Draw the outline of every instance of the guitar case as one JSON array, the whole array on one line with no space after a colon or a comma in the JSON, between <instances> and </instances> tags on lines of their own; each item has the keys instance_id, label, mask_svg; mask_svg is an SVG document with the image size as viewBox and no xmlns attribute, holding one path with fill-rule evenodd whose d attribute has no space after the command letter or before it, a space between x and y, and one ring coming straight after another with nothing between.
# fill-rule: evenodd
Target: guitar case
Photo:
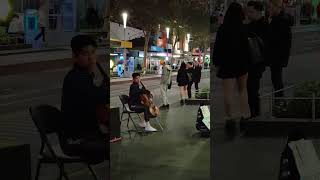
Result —
<instances>
[{"instance_id":1,"label":"guitar case","mask_svg":"<svg viewBox=\"0 0 320 180\"><path fill-rule=\"evenodd\" d=\"M197 116L196 124L196 128L199 132L200 131L201 136L204 137L210 137L210 129L205 125L203 121L204 117L201 107L203 106L201 104L198 109Z\"/></svg>"}]
</instances>

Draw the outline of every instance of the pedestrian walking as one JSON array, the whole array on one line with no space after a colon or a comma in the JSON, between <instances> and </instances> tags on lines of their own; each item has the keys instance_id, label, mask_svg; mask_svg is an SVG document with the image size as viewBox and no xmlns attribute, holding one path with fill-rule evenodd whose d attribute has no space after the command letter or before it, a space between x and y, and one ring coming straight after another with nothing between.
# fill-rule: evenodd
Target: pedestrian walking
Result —
<instances>
[{"instance_id":1,"label":"pedestrian walking","mask_svg":"<svg viewBox=\"0 0 320 180\"><path fill-rule=\"evenodd\" d=\"M191 88L192 88L193 83L194 69L193 64L192 62L188 62L187 65L187 71L188 83L187 88L188 98L190 99L192 96Z\"/></svg>"},{"instance_id":2,"label":"pedestrian walking","mask_svg":"<svg viewBox=\"0 0 320 180\"><path fill-rule=\"evenodd\" d=\"M222 79L223 83L224 99L224 107L226 122L226 130L234 130L235 126L235 121L231 110L231 106L233 98L233 92L235 81L238 86L238 91L240 98L240 103L241 119L246 119L251 116L248 108L247 85L247 80L249 64L249 49L248 38L247 34L246 29L243 23L244 17L242 6L238 3L234 2L235 3L231 3L226 13L223 25L219 27L216 37L213 56L214 60L214 64L217 68L217 77Z\"/></svg>"},{"instance_id":3,"label":"pedestrian walking","mask_svg":"<svg viewBox=\"0 0 320 180\"><path fill-rule=\"evenodd\" d=\"M260 80L265 70L264 54L262 54L262 60L251 60L249 67L247 85L248 99L248 103L250 108L251 116L252 118L260 115L260 96L259 98ZM247 17L249 21L248 28L249 36L254 38L258 38L262 41L262 47L266 40L266 34L268 26L264 16L262 16L263 6L262 2L256 1L249 1L247 4ZM261 47L262 53L264 48ZM253 58L255 57L250 57Z\"/></svg>"},{"instance_id":4,"label":"pedestrian walking","mask_svg":"<svg viewBox=\"0 0 320 180\"><path fill-rule=\"evenodd\" d=\"M163 106L162 104L161 108L169 108L169 104L167 96L167 90L171 88L172 82L171 75L172 77L172 69L169 65L164 62L166 61L160 61L161 65L163 66L162 71L160 83L160 89L163 102Z\"/></svg>"},{"instance_id":5,"label":"pedestrian walking","mask_svg":"<svg viewBox=\"0 0 320 180\"><path fill-rule=\"evenodd\" d=\"M195 85L195 89L197 94L199 92L199 88L198 84L200 83L201 78L201 74L202 68L200 64L198 63L200 62L195 61L194 64L193 80L193 81Z\"/></svg>"},{"instance_id":6,"label":"pedestrian walking","mask_svg":"<svg viewBox=\"0 0 320 180\"><path fill-rule=\"evenodd\" d=\"M180 99L181 97L180 103L183 104L185 103L185 99L187 98L187 92L188 78L187 74L186 65L184 62L182 62L178 71L177 78L177 82L180 89Z\"/></svg>"},{"instance_id":7,"label":"pedestrian walking","mask_svg":"<svg viewBox=\"0 0 320 180\"><path fill-rule=\"evenodd\" d=\"M289 59L292 41L292 37L291 26L293 26L293 21L291 16L284 13L284 9L282 5L282 0L268 0L268 13L270 16L268 19L268 30L265 44L266 46L266 60L267 64L270 68L271 72L271 78L274 90L275 92L284 88L283 79L283 68L287 67ZM277 97L283 97L285 92L281 91L274 94Z\"/></svg>"}]
</instances>

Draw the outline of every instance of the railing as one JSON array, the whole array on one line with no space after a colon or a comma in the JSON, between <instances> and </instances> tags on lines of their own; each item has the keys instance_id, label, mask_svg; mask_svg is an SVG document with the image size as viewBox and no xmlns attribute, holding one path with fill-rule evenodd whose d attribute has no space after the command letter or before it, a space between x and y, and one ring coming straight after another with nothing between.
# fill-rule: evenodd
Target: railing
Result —
<instances>
[{"instance_id":1,"label":"railing","mask_svg":"<svg viewBox=\"0 0 320 180\"><path fill-rule=\"evenodd\" d=\"M275 91L259 96L262 101L266 99L269 99L269 108L270 118L274 118L273 113L274 104L274 100L282 100L288 102L293 101L302 100L311 101L311 109L312 107L311 114L312 112L311 118L312 116L311 121L315 121L316 119L316 102L317 100L320 101L320 97L316 97L315 93L312 94L312 97L276 97L274 96L276 93L283 92L287 90L293 89L301 85L302 84L297 84Z\"/></svg>"}]
</instances>

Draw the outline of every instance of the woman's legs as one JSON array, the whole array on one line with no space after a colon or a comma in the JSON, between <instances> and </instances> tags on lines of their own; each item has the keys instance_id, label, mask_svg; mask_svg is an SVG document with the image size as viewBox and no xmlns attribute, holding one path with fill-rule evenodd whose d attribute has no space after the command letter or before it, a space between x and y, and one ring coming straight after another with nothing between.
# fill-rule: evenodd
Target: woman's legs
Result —
<instances>
[{"instance_id":1,"label":"woman's legs","mask_svg":"<svg viewBox=\"0 0 320 180\"><path fill-rule=\"evenodd\" d=\"M245 118L251 117L250 116L250 112L248 102L247 86L247 82L248 74L246 74L237 78L238 89L240 98L240 108L241 116Z\"/></svg>"},{"instance_id":2,"label":"woman's legs","mask_svg":"<svg viewBox=\"0 0 320 180\"><path fill-rule=\"evenodd\" d=\"M184 88L184 99L187 99L188 97L187 85L185 85Z\"/></svg>"},{"instance_id":3,"label":"woman's legs","mask_svg":"<svg viewBox=\"0 0 320 180\"><path fill-rule=\"evenodd\" d=\"M180 99L183 100L184 98L184 86L179 86L180 90Z\"/></svg>"},{"instance_id":4,"label":"woman's legs","mask_svg":"<svg viewBox=\"0 0 320 180\"><path fill-rule=\"evenodd\" d=\"M231 105L232 99L232 95L234 80L232 79L223 79L223 84L224 100L224 105L225 115L227 119L231 119L232 118Z\"/></svg>"}]
</instances>

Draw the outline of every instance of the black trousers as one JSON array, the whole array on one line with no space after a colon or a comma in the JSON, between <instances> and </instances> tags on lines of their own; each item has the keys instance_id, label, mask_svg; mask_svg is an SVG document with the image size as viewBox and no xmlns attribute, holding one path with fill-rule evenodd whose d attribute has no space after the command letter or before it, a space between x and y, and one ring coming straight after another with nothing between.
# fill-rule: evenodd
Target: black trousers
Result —
<instances>
[{"instance_id":1,"label":"black trousers","mask_svg":"<svg viewBox=\"0 0 320 180\"><path fill-rule=\"evenodd\" d=\"M283 76L282 71L283 73L283 67L279 66L272 66L270 67L271 73L271 78L274 90L275 91L279 90L284 88L283 81ZM275 97L282 97L284 96L284 92L282 91L275 93Z\"/></svg>"},{"instance_id":2,"label":"black trousers","mask_svg":"<svg viewBox=\"0 0 320 180\"><path fill-rule=\"evenodd\" d=\"M102 162L106 160L110 160L110 146L109 139L103 137L97 136L92 136L94 137L90 137L77 140L73 140L73 142L71 142L67 139L63 140L61 146L64 152L65 153L70 156L78 156L87 161L88 163L93 164L97 164Z\"/></svg>"},{"instance_id":3,"label":"black trousers","mask_svg":"<svg viewBox=\"0 0 320 180\"><path fill-rule=\"evenodd\" d=\"M248 98L248 102L251 114L251 116L255 117L260 115L260 96L259 92L260 88L260 80L261 80L264 69L264 67L253 67L255 68L251 68L248 73L247 86Z\"/></svg>"},{"instance_id":4,"label":"black trousers","mask_svg":"<svg viewBox=\"0 0 320 180\"><path fill-rule=\"evenodd\" d=\"M193 82L189 82L187 87L188 97L189 98L193 97L192 96L191 90Z\"/></svg>"},{"instance_id":5,"label":"black trousers","mask_svg":"<svg viewBox=\"0 0 320 180\"><path fill-rule=\"evenodd\" d=\"M130 110L134 111L138 113L144 113L144 118L147 123L149 120L149 108L143 105L131 105L130 108Z\"/></svg>"},{"instance_id":6,"label":"black trousers","mask_svg":"<svg viewBox=\"0 0 320 180\"><path fill-rule=\"evenodd\" d=\"M200 83L196 82L195 83L195 88L197 93L199 90L198 84Z\"/></svg>"}]
</instances>

